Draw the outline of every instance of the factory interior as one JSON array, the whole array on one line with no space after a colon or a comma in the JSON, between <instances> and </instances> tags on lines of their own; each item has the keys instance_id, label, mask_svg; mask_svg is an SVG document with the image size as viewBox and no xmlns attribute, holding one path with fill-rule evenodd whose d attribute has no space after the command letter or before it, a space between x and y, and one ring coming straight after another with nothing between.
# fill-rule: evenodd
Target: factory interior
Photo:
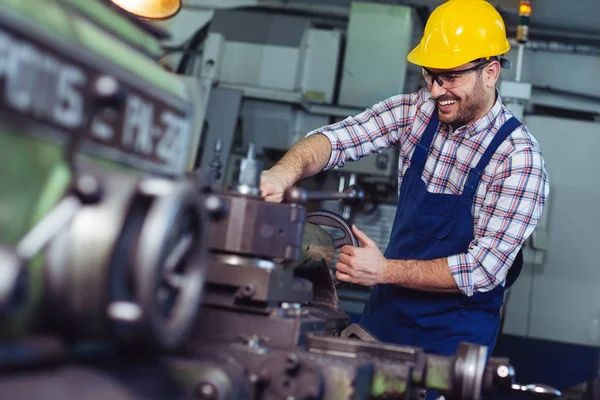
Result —
<instances>
[{"instance_id":1,"label":"factory interior","mask_svg":"<svg viewBox=\"0 0 600 400\"><path fill-rule=\"evenodd\" d=\"M545 399L600 400L600 271L597 248L600 222L600 164L595 164L600 142L600 6L599 0L59 0L0 0L0 399L119 400L139 399L282 400L450 399L463 400ZM353 147L366 153L365 144L352 136L331 146L331 159L282 191L281 202L264 199L265 171L274 171L294 145L329 124L353 133L367 131L366 115L394 96L446 90L460 97L460 91L443 87L443 68L419 65L407 59L414 49L440 44L424 41L438 22L445 41L449 32L484 23L483 7L501 16L510 50L505 54L486 54L500 72L493 90L505 109L524 125L542 153L547 182L545 204L521 242L522 268L513 284L496 282L501 303L484 325L498 322L497 338L490 346L466 338L445 354L411 342L382 340L361 322L376 286L343 280L338 266L348 260L348 249L371 247L390 258L402 202L399 178L403 164L418 165L406 156L399 142L368 151L361 159L333 166L334 155ZM452 7L462 10L440 20L439 14ZM358 227L375 245L371 246L352 227ZM443 239L433 219L428 229ZM394 315L385 315L390 326L397 323Z\"/></svg>"}]
</instances>

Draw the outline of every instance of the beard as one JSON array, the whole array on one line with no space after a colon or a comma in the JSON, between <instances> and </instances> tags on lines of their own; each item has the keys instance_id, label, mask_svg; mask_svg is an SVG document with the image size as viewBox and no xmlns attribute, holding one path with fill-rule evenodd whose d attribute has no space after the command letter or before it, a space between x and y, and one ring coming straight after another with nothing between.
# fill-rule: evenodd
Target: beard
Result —
<instances>
[{"instance_id":1,"label":"beard","mask_svg":"<svg viewBox=\"0 0 600 400\"><path fill-rule=\"evenodd\" d=\"M465 96L461 98L449 94L445 96L436 99L438 106L438 115L440 122L450 125L455 129L474 122L482 116L483 116L487 102L486 95L482 81L478 78L471 94ZM443 112L440 108L439 101L456 100L455 106L453 108L449 113Z\"/></svg>"}]
</instances>

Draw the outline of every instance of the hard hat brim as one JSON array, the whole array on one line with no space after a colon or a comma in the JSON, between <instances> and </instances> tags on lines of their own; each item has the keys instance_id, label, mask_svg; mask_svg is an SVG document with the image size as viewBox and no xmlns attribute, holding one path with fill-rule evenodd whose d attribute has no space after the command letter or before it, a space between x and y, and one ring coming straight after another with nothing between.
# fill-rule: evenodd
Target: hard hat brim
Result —
<instances>
[{"instance_id":1,"label":"hard hat brim","mask_svg":"<svg viewBox=\"0 0 600 400\"><path fill-rule=\"evenodd\" d=\"M507 42L505 47L499 51L494 52L498 54L470 54L466 58L464 54L453 57L448 56L444 56L437 54L435 55L430 52L426 52L422 50L420 45L417 46L408 54L407 59L411 63L422 67L438 69L450 69L459 67L480 58L487 58L497 56L501 56L507 53L511 47L509 43Z\"/></svg>"}]
</instances>

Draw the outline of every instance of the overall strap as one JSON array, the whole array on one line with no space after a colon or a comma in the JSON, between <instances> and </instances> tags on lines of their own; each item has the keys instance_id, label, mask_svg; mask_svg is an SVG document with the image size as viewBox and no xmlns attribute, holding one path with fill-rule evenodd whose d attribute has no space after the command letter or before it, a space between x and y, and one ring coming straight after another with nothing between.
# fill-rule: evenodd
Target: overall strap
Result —
<instances>
[{"instance_id":1,"label":"overall strap","mask_svg":"<svg viewBox=\"0 0 600 400\"><path fill-rule=\"evenodd\" d=\"M497 149L511 133L521 125L521 123L517 118L513 116L503 124L495 135L484 153L481 157L476 166L470 169L465 185L465 189L469 189L471 192L475 192L481 176ZM467 193L467 190L463 191Z\"/></svg>"},{"instance_id":2,"label":"overall strap","mask_svg":"<svg viewBox=\"0 0 600 400\"><path fill-rule=\"evenodd\" d=\"M419 143L416 146L411 159L411 165L422 169L425 163L427 157L428 151L434 136L437 131L438 123L438 114L437 107L435 107L432 115Z\"/></svg>"}]
</instances>

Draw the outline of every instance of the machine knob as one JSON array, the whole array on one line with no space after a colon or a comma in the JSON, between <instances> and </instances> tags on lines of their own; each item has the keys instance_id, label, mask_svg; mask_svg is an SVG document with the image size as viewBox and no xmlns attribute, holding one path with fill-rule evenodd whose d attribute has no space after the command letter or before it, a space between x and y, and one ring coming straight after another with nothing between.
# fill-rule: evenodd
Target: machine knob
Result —
<instances>
[{"instance_id":1,"label":"machine knob","mask_svg":"<svg viewBox=\"0 0 600 400\"><path fill-rule=\"evenodd\" d=\"M96 96L96 105L99 107L115 107L121 103L124 99L124 93L118 81L114 77L107 75L102 75L95 80L93 85Z\"/></svg>"},{"instance_id":2,"label":"machine knob","mask_svg":"<svg viewBox=\"0 0 600 400\"><path fill-rule=\"evenodd\" d=\"M223 165L221 159L221 154L223 150L223 139L219 139L215 141L213 159L209 165L209 167L213 173L215 180L219 180L222 176L221 172Z\"/></svg>"},{"instance_id":3,"label":"machine knob","mask_svg":"<svg viewBox=\"0 0 600 400\"><path fill-rule=\"evenodd\" d=\"M246 158L241 159L236 164L234 172L233 184L229 191L237 194L250 197L260 197L260 179L263 163L256 159L256 152L254 144L250 144Z\"/></svg>"},{"instance_id":4,"label":"machine knob","mask_svg":"<svg viewBox=\"0 0 600 400\"><path fill-rule=\"evenodd\" d=\"M101 199L102 193L102 186L99 178L91 173L81 173L76 176L74 183L74 189L78 198L82 203L87 204L93 204L97 202Z\"/></svg>"}]
</instances>

